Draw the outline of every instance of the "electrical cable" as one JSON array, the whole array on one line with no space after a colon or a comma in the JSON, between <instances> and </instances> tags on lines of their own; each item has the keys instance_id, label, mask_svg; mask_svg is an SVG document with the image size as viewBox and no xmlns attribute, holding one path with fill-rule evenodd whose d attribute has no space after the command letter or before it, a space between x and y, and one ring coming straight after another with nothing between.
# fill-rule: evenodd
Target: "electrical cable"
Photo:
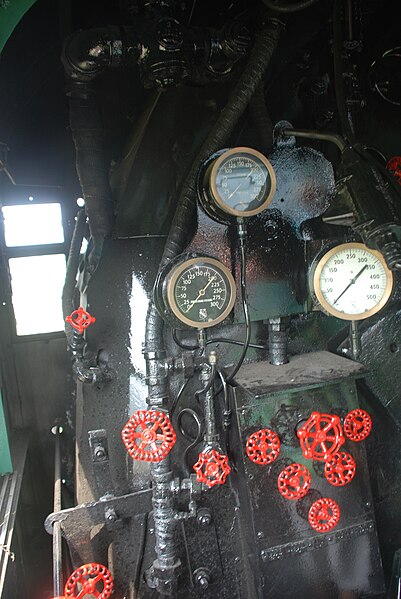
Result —
<instances>
[{"instance_id":1,"label":"electrical cable","mask_svg":"<svg viewBox=\"0 0 401 599\"><path fill-rule=\"evenodd\" d=\"M174 399L169 410L169 415L171 419L175 411L179 401L187 386L191 378L187 378L184 382L179 390L177 395Z\"/></svg>"},{"instance_id":2,"label":"electrical cable","mask_svg":"<svg viewBox=\"0 0 401 599\"><path fill-rule=\"evenodd\" d=\"M298 12L307 8L317 3L320 0L303 0L299 2L295 3L283 3L277 4L272 0L261 0L268 8L277 12L284 13L291 13Z\"/></svg>"},{"instance_id":3,"label":"electrical cable","mask_svg":"<svg viewBox=\"0 0 401 599\"><path fill-rule=\"evenodd\" d=\"M244 341L237 340L224 337L218 337L206 340L206 345L217 343L225 343L240 346L244 346ZM199 349L199 345L188 345L181 342L178 337L176 328L172 332L172 336L175 343L182 349L192 351ZM269 351L269 347L262 345L253 343L249 343L249 348L261 350Z\"/></svg>"},{"instance_id":4,"label":"electrical cable","mask_svg":"<svg viewBox=\"0 0 401 599\"><path fill-rule=\"evenodd\" d=\"M180 433L186 440L190 440L191 442L186 448L183 456L184 464L188 478L190 474L190 470L187 461L189 453L202 439L202 422L197 412L189 408L183 408L180 412L177 419L177 425ZM185 430L182 425L182 418L185 413L192 417L195 421L197 425L198 431L195 437L191 437Z\"/></svg>"},{"instance_id":5,"label":"electrical cable","mask_svg":"<svg viewBox=\"0 0 401 599\"><path fill-rule=\"evenodd\" d=\"M243 240L241 240L240 247L241 269L241 293L242 303L245 321L246 333L245 341L243 347L239 360L229 375L226 380L227 384L231 383L233 379L241 367L249 347L251 336L251 323L249 309L246 294L246 260L245 245Z\"/></svg>"}]
</instances>

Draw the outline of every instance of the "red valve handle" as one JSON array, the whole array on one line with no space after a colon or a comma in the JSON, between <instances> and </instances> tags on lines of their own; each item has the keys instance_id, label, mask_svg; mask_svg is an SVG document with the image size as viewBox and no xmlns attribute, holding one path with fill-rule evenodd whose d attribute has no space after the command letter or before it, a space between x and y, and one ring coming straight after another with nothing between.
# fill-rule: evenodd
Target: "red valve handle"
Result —
<instances>
[{"instance_id":1,"label":"red valve handle","mask_svg":"<svg viewBox=\"0 0 401 599\"><path fill-rule=\"evenodd\" d=\"M336 501L330 498L321 498L314 502L311 507L308 514L308 520L312 528L318 532L326 532L333 529L338 524L340 517L340 508Z\"/></svg>"},{"instance_id":2,"label":"red valve handle","mask_svg":"<svg viewBox=\"0 0 401 599\"><path fill-rule=\"evenodd\" d=\"M194 464L193 468L197 475L197 481L204 483L209 487L212 487L218 484L224 484L227 476L232 471L228 463L228 457L213 449L199 454L198 461Z\"/></svg>"},{"instance_id":3,"label":"red valve handle","mask_svg":"<svg viewBox=\"0 0 401 599\"><path fill-rule=\"evenodd\" d=\"M321 414L317 412L313 412L310 417L296 433L299 438L302 451L305 458L321 461L326 461L332 455L338 452L345 439L342 430L340 419L338 416L329 414Z\"/></svg>"},{"instance_id":4,"label":"red valve handle","mask_svg":"<svg viewBox=\"0 0 401 599\"><path fill-rule=\"evenodd\" d=\"M122 430L121 435L126 448L130 456L136 460L152 462L159 462L165 458L176 442L176 435L169 418L164 412L149 410L137 410L130 418Z\"/></svg>"},{"instance_id":5,"label":"red valve handle","mask_svg":"<svg viewBox=\"0 0 401 599\"><path fill-rule=\"evenodd\" d=\"M352 481L356 472L356 464L354 458L349 453L343 452L339 452L333 455L325 464L324 471L325 476L328 482L334 486L344 486Z\"/></svg>"},{"instance_id":6,"label":"red valve handle","mask_svg":"<svg viewBox=\"0 0 401 599\"><path fill-rule=\"evenodd\" d=\"M299 499L305 496L309 490L312 480L309 470L301 464L296 463L288 466L278 475L278 489L282 496L290 500L294 500Z\"/></svg>"},{"instance_id":7,"label":"red valve handle","mask_svg":"<svg viewBox=\"0 0 401 599\"><path fill-rule=\"evenodd\" d=\"M93 323L96 322L96 318L92 316L80 306L77 310L73 311L70 315L66 317L66 321L76 330L81 334Z\"/></svg>"},{"instance_id":8,"label":"red valve handle","mask_svg":"<svg viewBox=\"0 0 401 599\"><path fill-rule=\"evenodd\" d=\"M394 156L387 162L386 169L397 179L399 184L401 185L401 156Z\"/></svg>"},{"instance_id":9,"label":"red valve handle","mask_svg":"<svg viewBox=\"0 0 401 599\"><path fill-rule=\"evenodd\" d=\"M250 460L259 465L266 465L271 463L276 460L280 452L280 440L277 434L272 429L262 429L255 432L248 437L246 444L246 452Z\"/></svg>"},{"instance_id":10,"label":"red valve handle","mask_svg":"<svg viewBox=\"0 0 401 599\"><path fill-rule=\"evenodd\" d=\"M83 599L86 597L94 597L97 599L109 599L112 593L114 585L110 571L103 565L95 563L88 563L76 569L67 580L64 591L66 598L71 597L77 599Z\"/></svg>"},{"instance_id":11,"label":"red valve handle","mask_svg":"<svg viewBox=\"0 0 401 599\"><path fill-rule=\"evenodd\" d=\"M365 410L359 409L355 409L347 414L344 421L344 431L346 436L351 440L356 442L360 442L368 437L371 431L372 427L372 420L369 414Z\"/></svg>"}]
</instances>

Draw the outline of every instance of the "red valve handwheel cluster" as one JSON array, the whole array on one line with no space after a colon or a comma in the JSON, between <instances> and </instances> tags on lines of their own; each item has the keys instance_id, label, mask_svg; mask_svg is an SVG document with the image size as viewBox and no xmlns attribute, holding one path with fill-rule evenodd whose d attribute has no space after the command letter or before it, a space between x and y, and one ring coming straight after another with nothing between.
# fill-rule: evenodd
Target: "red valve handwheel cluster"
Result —
<instances>
[{"instance_id":1,"label":"red valve handwheel cluster","mask_svg":"<svg viewBox=\"0 0 401 599\"><path fill-rule=\"evenodd\" d=\"M103 565L95 563L88 563L76 569L67 580L64 591L66 598L71 597L77 599L83 599L86 597L94 597L97 599L109 599L113 591L114 583L110 571Z\"/></svg>"},{"instance_id":2,"label":"red valve handwheel cluster","mask_svg":"<svg viewBox=\"0 0 401 599\"><path fill-rule=\"evenodd\" d=\"M386 169L397 179L399 184L401 185L401 156L394 156L387 162Z\"/></svg>"},{"instance_id":3,"label":"red valve handwheel cluster","mask_svg":"<svg viewBox=\"0 0 401 599\"><path fill-rule=\"evenodd\" d=\"M328 482L334 486L344 486L352 481L356 472L356 464L354 458L349 453L343 452L339 452L334 455L325 463L324 474Z\"/></svg>"},{"instance_id":4,"label":"red valve handwheel cluster","mask_svg":"<svg viewBox=\"0 0 401 599\"><path fill-rule=\"evenodd\" d=\"M296 433L299 438L302 451L305 458L321 461L326 461L332 455L338 452L341 446L345 441L339 417L335 415L313 412L310 417Z\"/></svg>"},{"instance_id":5,"label":"red valve handwheel cluster","mask_svg":"<svg viewBox=\"0 0 401 599\"><path fill-rule=\"evenodd\" d=\"M227 476L232 471L228 463L228 457L225 455L220 453L214 449L211 449L207 451L200 453L198 460L193 467L197 475L197 481L205 484L209 487L212 487L218 484L224 484Z\"/></svg>"},{"instance_id":6,"label":"red valve handwheel cluster","mask_svg":"<svg viewBox=\"0 0 401 599\"><path fill-rule=\"evenodd\" d=\"M290 500L300 499L306 495L311 485L312 479L309 470L304 466L302 464L294 463L285 468L278 476L278 489L282 496Z\"/></svg>"},{"instance_id":7,"label":"red valve handwheel cluster","mask_svg":"<svg viewBox=\"0 0 401 599\"><path fill-rule=\"evenodd\" d=\"M333 529L338 524L340 517L340 508L336 501L330 498L321 498L313 503L308 514L308 520L312 528L318 532L326 532Z\"/></svg>"},{"instance_id":8,"label":"red valve handwheel cluster","mask_svg":"<svg viewBox=\"0 0 401 599\"><path fill-rule=\"evenodd\" d=\"M176 435L169 418L164 412L149 410L137 410L130 418L124 427L121 433L122 439L129 454L133 459L142 461L155 462L159 462L165 458L175 444L176 439Z\"/></svg>"},{"instance_id":9,"label":"red valve handwheel cluster","mask_svg":"<svg viewBox=\"0 0 401 599\"><path fill-rule=\"evenodd\" d=\"M280 440L277 434L273 430L265 428L267 429L262 429L255 432L248 437L246 445L246 452L250 460L259 465L266 465L272 463L278 456L280 452Z\"/></svg>"},{"instance_id":10,"label":"red valve handwheel cluster","mask_svg":"<svg viewBox=\"0 0 401 599\"><path fill-rule=\"evenodd\" d=\"M347 414L344 421L344 432L347 437L351 440L355 442L359 442L367 438L371 432L372 426L372 421L370 416L365 410L359 409L355 409Z\"/></svg>"},{"instance_id":11,"label":"red valve handwheel cluster","mask_svg":"<svg viewBox=\"0 0 401 599\"><path fill-rule=\"evenodd\" d=\"M66 317L66 321L76 330L81 334L83 334L84 330L88 328L92 323L96 322L96 318L92 316L80 306L77 310L73 311L70 315Z\"/></svg>"}]
</instances>

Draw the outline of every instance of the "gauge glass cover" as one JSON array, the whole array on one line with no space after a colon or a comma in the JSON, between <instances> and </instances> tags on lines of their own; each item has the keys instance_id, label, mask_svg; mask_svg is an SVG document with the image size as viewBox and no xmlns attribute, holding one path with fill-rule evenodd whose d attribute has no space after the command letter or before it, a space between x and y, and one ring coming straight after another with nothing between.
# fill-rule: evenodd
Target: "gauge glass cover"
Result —
<instances>
[{"instance_id":1,"label":"gauge glass cover","mask_svg":"<svg viewBox=\"0 0 401 599\"><path fill-rule=\"evenodd\" d=\"M176 317L183 323L196 328L205 328L213 326L224 320L231 311L234 305L236 294L235 282L229 270L217 260L207 257L197 257L186 261L174 269L167 284L167 297L169 306Z\"/></svg>"},{"instance_id":2,"label":"gauge glass cover","mask_svg":"<svg viewBox=\"0 0 401 599\"><path fill-rule=\"evenodd\" d=\"M348 320L360 320L371 316L379 311L387 302L391 294L393 286L393 276L380 253L367 247L363 243L345 243L333 248L322 257L315 269L313 283L315 293L319 302L327 312L341 319Z\"/></svg>"},{"instance_id":3,"label":"gauge glass cover","mask_svg":"<svg viewBox=\"0 0 401 599\"><path fill-rule=\"evenodd\" d=\"M255 215L267 208L271 202L276 190L276 177L272 166L265 156L259 152L250 148L238 147L223 153L214 163L210 173L210 187L213 199L223 211L229 214L242 217L247 217Z\"/></svg>"}]
</instances>

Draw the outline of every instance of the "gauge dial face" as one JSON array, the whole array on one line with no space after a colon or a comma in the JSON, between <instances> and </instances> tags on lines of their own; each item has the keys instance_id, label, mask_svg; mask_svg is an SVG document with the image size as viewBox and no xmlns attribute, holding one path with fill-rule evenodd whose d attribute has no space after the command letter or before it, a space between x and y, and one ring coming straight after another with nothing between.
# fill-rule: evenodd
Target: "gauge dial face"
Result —
<instances>
[{"instance_id":1,"label":"gauge dial face","mask_svg":"<svg viewBox=\"0 0 401 599\"><path fill-rule=\"evenodd\" d=\"M371 316L379 311L387 302L391 294L393 286L393 276L380 253L370 249L362 243L345 243L333 248L321 258L314 273L313 285L317 299L325 310L336 317L346 320L360 320Z\"/></svg>"},{"instance_id":2,"label":"gauge dial face","mask_svg":"<svg viewBox=\"0 0 401 599\"><path fill-rule=\"evenodd\" d=\"M229 270L221 263L213 258L205 257L197 257L185 261L173 270L167 284L167 297L169 306L177 318L183 323L196 328L205 328L213 326L224 320L233 308L236 294L235 282Z\"/></svg>"},{"instance_id":3,"label":"gauge dial face","mask_svg":"<svg viewBox=\"0 0 401 599\"><path fill-rule=\"evenodd\" d=\"M257 214L267 208L271 202L276 190L276 177L272 166L265 156L259 152L250 148L238 147L227 151L220 155L213 164L210 174L210 189L212 197L220 208L226 213L241 217L249 217Z\"/></svg>"}]
</instances>

